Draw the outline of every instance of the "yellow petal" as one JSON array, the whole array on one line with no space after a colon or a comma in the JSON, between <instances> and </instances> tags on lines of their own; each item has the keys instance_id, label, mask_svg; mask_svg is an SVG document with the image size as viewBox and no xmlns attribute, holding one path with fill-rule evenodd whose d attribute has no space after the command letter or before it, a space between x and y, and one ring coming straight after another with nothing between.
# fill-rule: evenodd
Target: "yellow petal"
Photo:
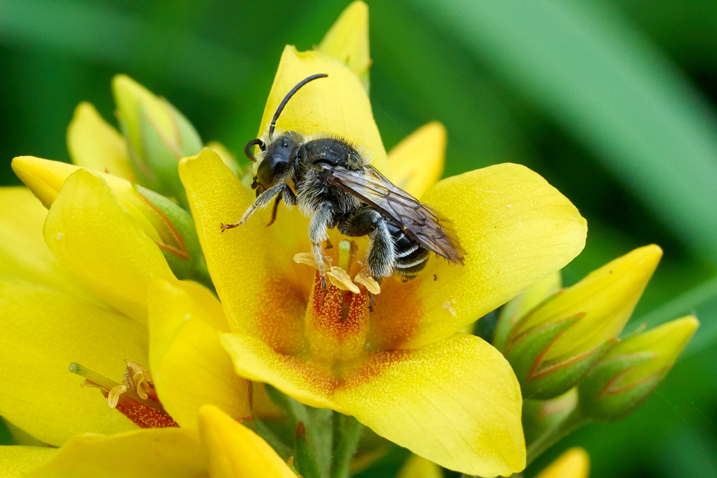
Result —
<instances>
[{"instance_id":1,"label":"yellow petal","mask_svg":"<svg viewBox=\"0 0 717 478\"><path fill-rule=\"evenodd\" d=\"M172 277L171 272L162 254L155 244L120 206L117 197L102 178L86 170L79 170L69 176L49 211L44 229L45 242L58 260L70 270L84 286L111 306L142 323L146 323L148 281L151 276Z\"/></svg>"},{"instance_id":2,"label":"yellow petal","mask_svg":"<svg viewBox=\"0 0 717 478\"><path fill-rule=\"evenodd\" d=\"M557 459L546 468L539 473L536 478L587 478L589 473L589 457L586 451L581 448L571 448L565 452Z\"/></svg>"},{"instance_id":3,"label":"yellow petal","mask_svg":"<svg viewBox=\"0 0 717 478\"><path fill-rule=\"evenodd\" d=\"M446 141L446 129L440 122L432 122L418 129L391 150L388 157L389 163L393 176L394 183L415 197L419 198L440 179L444 169Z\"/></svg>"},{"instance_id":4,"label":"yellow petal","mask_svg":"<svg viewBox=\"0 0 717 478\"><path fill-rule=\"evenodd\" d=\"M292 46L287 46L283 53L262 118L259 132L260 136L267 132L269 125L278 106L287 93L302 80L311 75L324 72L330 77L316 80L306 85L292 98L283 111L276 125L277 131L294 131L305 135L326 134L340 137L361 148L366 155L370 157L371 164L389 176L388 160L373 116L369 99L358 78L339 61L319 51L299 52Z\"/></svg>"},{"instance_id":5,"label":"yellow petal","mask_svg":"<svg viewBox=\"0 0 717 478\"><path fill-rule=\"evenodd\" d=\"M87 435L74 437L58 451L54 457L28 475L32 478L123 478L130 476L160 478L209 478L206 469L206 456L196 433L178 428L162 428L160 429L146 429L108 436Z\"/></svg>"},{"instance_id":6,"label":"yellow petal","mask_svg":"<svg viewBox=\"0 0 717 478\"><path fill-rule=\"evenodd\" d=\"M255 477L278 478L297 478L288 466L264 440L251 430L232 419L214 406L206 405L200 411L200 434L208 455L209 471L212 478L234 478Z\"/></svg>"},{"instance_id":7,"label":"yellow petal","mask_svg":"<svg viewBox=\"0 0 717 478\"><path fill-rule=\"evenodd\" d=\"M77 283L69 272L57 260L48 249L42 237L42 229L47 211L27 188L15 187L0 188L0 202L3 206L0 210L0 275L22 279L35 284L41 284L74 296L99 303L92 295Z\"/></svg>"},{"instance_id":8,"label":"yellow petal","mask_svg":"<svg viewBox=\"0 0 717 478\"><path fill-rule=\"evenodd\" d=\"M413 281L406 283L390 280L383 282L372 317L375 327L369 339L378 349L413 348L447 337L543 279L572 260L584 247L587 225L571 202L533 171L516 164L501 164L442 180L422 197L423 201L433 206L451 221L466 253L464 267L459 267L435 256L430 259L425 270Z\"/></svg>"},{"instance_id":9,"label":"yellow petal","mask_svg":"<svg viewBox=\"0 0 717 478\"><path fill-rule=\"evenodd\" d=\"M267 228L265 220L261 216L253 217L241 227L221 232L220 224L237 222L253 201L249 193L214 151L206 149L195 158L187 159L180 163L180 175L187 192L198 235L214 285L230 320L233 329L263 336L279 349L294 348L302 327L298 320L287 320L287 316L303 317L306 303L304 298L297 295L290 286L292 272L295 264L292 259L296 249L284 246L273 238L273 233L283 233L283 241L294 243L303 242L308 249L308 239L306 230L286 232L284 228ZM287 213L278 218L283 222L289 218Z\"/></svg>"},{"instance_id":10,"label":"yellow petal","mask_svg":"<svg viewBox=\"0 0 717 478\"><path fill-rule=\"evenodd\" d=\"M627 322L652 275L662 255L662 251L656 244L636 249L593 272L529 315L518 327L511 340L523 333L544 324L581 314L582 318L565 332L546 353L543 357L543 361L560 361L589 350L605 341L617 336Z\"/></svg>"},{"instance_id":11,"label":"yellow petal","mask_svg":"<svg viewBox=\"0 0 717 478\"><path fill-rule=\"evenodd\" d=\"M105 121L90 103L82 102L75 110L74 116L68 128L67 135L67 142L70 155L74 164L90 169L101 171L106 171L116 176L127 179L132 175L132 171L125 140L114 128Z\"/></svg>"},{"instance_id":12,"label":"yellow petal","mask_svg":"<svg viewBox=\"0 0 717 478\"><path fill-rule=\"evenodd\" d=\"M371 62L369 51L368 18L368 6L362 1L355 1L346 8L324 37L318 47L320 51L344 63L352 72L358 76L367 91L369 82L369 69Z\"/></svg>"},{"instance_id":13,"label":"yellow petal","mask_svg":"<svg viewBox=\"0 0 717 478\"><path fill-rule=\"evenodd\" d=\"M20 478L25 477L27 472L41 465L53 457L57 450L52 448L29 446L0 446L0 475L4 478Z\"/></svg>"},{"instance_id":14,"label":"yellow petal","mask_svg":"<svg viewBox=\"0 0 717 478\"><path fill-rule=\"evenodd\" d=\"M143 109L155 126L159 128L166 137L171 138L175 136L175 124L167 104L151 92L128 76L120 74L115 76L112 81L112 89L120 116L126 122L131 143L135 151L142 152L142 146L140 132L140 114Z\"/></svg>"},{"instance_id":15,"label":"yellow petal","mask_svg":"<svg viewBox=\"0 0 717 478\"><path fill-rule=\"evenodd\" d=\"M213 404L234 418L247 419L251 414L249 382L237 376L234 372L231 359L221 346L219 339L219 331L229 331L221 304L205 287L191 282L169 281L158 279L151 283L149 305L150 363L153 379L160 399L165 409L181 427L196 429L199 409L203 404Z\"/></svg>"},{"instance_id":16,"label":"yellow petal","mask_svg":"<svg viewBox=\"0 0 717 478\"><path fill-rule=\"evenodd\" d=\"M66 163L27 156L13 158L12 166L15 173L25 183L48 209L54 202L66 179L74 172L84 168ZM131 215L133 219L149 237L158 242L172 245L176 242L166 218L158 213L135 189L130 182L114 175L96 171L97 175L105 180L117 197L123 209Z\"/></svg>"},{"instance_id":17,"label":"yellow petal","mask_svg":"<svg viewBox=\"0 0 717 478\"><path fill-rule=\"evenodd\" d=\"M60 445L72 435L85 432L104 433L116 433L134 428L133 424L116 411L110 409L99 391L80 387L82 380L68 371L69 364L76 361L97 372L119 380L124 372L124 359L130 359L147 364L146 330L128 318L45 287L5 278L0 284L0 321L3 332L0 336L0 361L3 365L2 379L5 386L0 387L0 415L41 441L54 445Z\"/></svg>"},{"instance_id":18,"label":"yellow petal","mask_svg":"<svg viewBox=\"0 0 717 478\"><path fill-rule=\"evenodd\" d=\"M417 455L412 455L404 465L397 476L397 478L442 478L443 474L440 468L434 463Z\"/></svg>"},{"instance_id":19,"label":"yellow petal","mask_svg":"<svg viewBox=\"0 0 717 478\"><path fill-rule=\"evenodd\" d=\"M238 374L250 380L268 383L305 404L319 408L331 408L341 412L340 407L331 398L335 385L335 377L333 373L305 360L301 357L286 355L277 352L261 339L250 335L238 333L222 334L221 339L223 345L232 357L235 369Z\"/></svg>"},{"instance_id":20,"label":"yellow petal","mask_svg":"<svg viewBox=\"0 0 717 478\"><path fill-rule=\"evenodd\" d=\"M347 377L335 392L335 400L344 410L382 436L446 468L482 477L507 476L524 469L526 457L521 421L522 400L519 385L510 366L501 353L478 337L461 334L457 334L447 339L418 349L376 353Z\"/></svg>"}]
</instances>

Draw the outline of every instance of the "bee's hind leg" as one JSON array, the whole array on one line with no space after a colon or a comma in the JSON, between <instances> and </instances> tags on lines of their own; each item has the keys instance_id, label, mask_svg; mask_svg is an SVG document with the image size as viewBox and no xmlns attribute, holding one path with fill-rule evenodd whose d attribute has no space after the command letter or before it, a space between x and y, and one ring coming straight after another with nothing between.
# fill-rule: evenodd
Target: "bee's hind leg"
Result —
<instances>
[{"instance_id":1,"label":"bee's hind leg","mask_svg":"<svg viewBox=\"0 0 717 478\"><path fill-rule=\"evenodd\" d=\"M369 235L369 243L367 253L369 269L375 279L392 276L396 258L396 254L393 239L388 229L386 221L383 217L379 216L375 224L375 228Z\"/></svg>"},{"instance_id":2,"label":"bee's hind leg","mask_svg":"<svg viewBox=\"0 0 717 478\"><path fill-rule=\"evenodd\" d=\"M329 203L325 203L311 219L309 227L309 236L312 243L312 250L320 275L322 290L326 290L326 257L322 248L322 244L329 239L327 229L333 226L334 220L334 209L333 205Z\"/></svg>"}]
</instances>

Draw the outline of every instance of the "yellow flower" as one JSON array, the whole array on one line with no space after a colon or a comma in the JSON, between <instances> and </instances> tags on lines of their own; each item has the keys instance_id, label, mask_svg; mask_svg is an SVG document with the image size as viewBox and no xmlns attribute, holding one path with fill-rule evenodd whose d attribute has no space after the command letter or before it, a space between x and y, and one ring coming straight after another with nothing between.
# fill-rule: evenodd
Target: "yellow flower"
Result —
<instances>
[{"instance_id":1,"label":"yellow flower","mask_svg":"<svg viewBox=\"0 0 717 478\"><path fill-rule=\"evenodd\" d=\"M69 448L92 454L93 447L119 440L153 440L152 436L141 435L133 423L107 405L98 392L80 387L80 380L66 369L71 362L78 362L102 376L121 378L125 359L148 365L154 374L155 386L164 410L189 433L200 428L199 408L205 404L214 404L233 417L249 416L248 382L234 375L229 357L221 350L216 331L229 330L220 304L207 289L195 283L176 280L159 248L140 220L144 216L131 213L121 199L122 189L115 190L108 184L124 180L80 169L67 176L54 198L48 193L59 168L51 162L22 158L17 166L33 173L26 178L50 208L47 212L26 188L3 188L0 195L6 206L0 218L0 276L0 320L5 331L1 338L0 356L5 364L1 378L10 385L0 393L0 413L7 421L42 442L56 446L75 442ZM177 432L153 430L163 436ZM86 433L111 435L106 437L82 435ZM47 457L29 450L28 456ZM25 453L12 448L8 455Z\"/></svg>"},{"instance_id":2,"label":"yellow flower","mask_svg":"<svg viewBox=\"0 0 717 478\"><path fill-rule=\"evenodd\" d=\"M482 476L508 475L525 467L525 451L520 420L522 398L512 370L499 352L479 338L456 332L569 262L583 247L587 225L572 204L538 175L523 167L506 163L441 181L421 197L452 220L466 252L466 266L461 268L434 258L416 280L404 284L390 278L382 283L373 312L369 312L368 291L361 285L358 293L346 292L333 285L323 294L314 269L294 262L296 254L309 251L308 219L281 206L276 223L267 229L270 211L258 215L241 227L221 234L219 224L237 221L253 201L252 195L210 149L180 164L180 176L185 186L211 276L233 329L221 340L234 359L235 371L249 379L269 383L307 405L329 408L353 416L379 434L445 467ZM298 52L289 45L283 54L258 132L263 133L283 96L299 81L315 73L328 73L328 78L308 84L289 102L276 127L306 134L323 133L334 134L365 148L373 165L390 175L390 163L408 164L397 157L387 158L361 80L341 62L319 51ZM419 175L425 171L435 178L443 148L433 147L412 158ZM338 264L337 246L328 252ZM399 167L394 177L411 176ZM434 126L423 133L440 137ZM330 240L338 246L340 238L335 232ZM360 266L345 271L352 278ZM365 240L358 246L365 251Z\"/></svg>"},{"instance_id":3,"label":"yellow flower","mask_svg":"<svg viewBox=\"0 0 717 478\"><path fill-rule=\"evenodd\" d=\"M546 468L539 473L536 478L587 478L589 473L589 457L587 453L584 449L575 447L570 449L565 452Z\"/></svg>"}]
</instances>

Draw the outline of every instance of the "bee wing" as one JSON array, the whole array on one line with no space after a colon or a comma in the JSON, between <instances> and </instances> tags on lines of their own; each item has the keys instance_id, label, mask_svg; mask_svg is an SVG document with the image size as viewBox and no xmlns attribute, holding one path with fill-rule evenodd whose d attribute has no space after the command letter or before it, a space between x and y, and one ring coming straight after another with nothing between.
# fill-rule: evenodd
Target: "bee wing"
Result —
<instances>
[{"instance_id":1,"label":"bee wing","mask_svg":"<svg viewBox=\"0 0 717 478\"><path fill-rule=\"evenodd\" d=\"M350 170L336 165L331 171L328 178L329 183L343 189L380 212L389 220L402 229L403 233L410 239L431 251L457 264L463 264L463 251L458 242L448 220L444 218L432 207L419 201L405 191L393 184L377 170L369 166L364 166L363 172Z\"/></svg>"}]
</instances>

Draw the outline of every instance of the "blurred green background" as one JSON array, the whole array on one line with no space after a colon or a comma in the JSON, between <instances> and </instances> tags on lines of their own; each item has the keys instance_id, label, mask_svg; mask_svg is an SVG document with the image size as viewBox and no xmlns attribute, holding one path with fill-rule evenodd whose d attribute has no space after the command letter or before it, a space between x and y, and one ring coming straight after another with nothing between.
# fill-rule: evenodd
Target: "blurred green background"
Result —
<instances>
[{"instance_id":1,"label":"blurred green background","mask_svg":"<svg viewBox=\"0 0 717 478\"><path fill-rule=\"evenodd\" d=\"M662 246L666 254L636 311L632 327L645 321L652 326L694 311L703 323L691 345L654 397L636 414L617 424L588 426L564 440L527 471L528 477L568 446L578 444L589 449L593 477L717 477L717 194L717 1L601 0L527 2L523 0L436 0L370 1L371 93L375 116L387 149L427 121L440 120L449 132L446 176L505 161L525 164L542 174L576 204L589 223L588 247L564 272L569 285L596 267L636 247L653 242ZM125 73L169 100L192 121L205 141L217 139L237 153L255 133L283 46L290 43L305 51L317 43L349 1L321 0L226 1L150 0L141 1L0 0L0 182L19 185L10 168L11 157L25 154L68 161L64 135L76 104L86 99L114 124L109 81L117 73ZM392 476L404 454L392 454L372 476Z\"/></svg>"}]
</instances>

